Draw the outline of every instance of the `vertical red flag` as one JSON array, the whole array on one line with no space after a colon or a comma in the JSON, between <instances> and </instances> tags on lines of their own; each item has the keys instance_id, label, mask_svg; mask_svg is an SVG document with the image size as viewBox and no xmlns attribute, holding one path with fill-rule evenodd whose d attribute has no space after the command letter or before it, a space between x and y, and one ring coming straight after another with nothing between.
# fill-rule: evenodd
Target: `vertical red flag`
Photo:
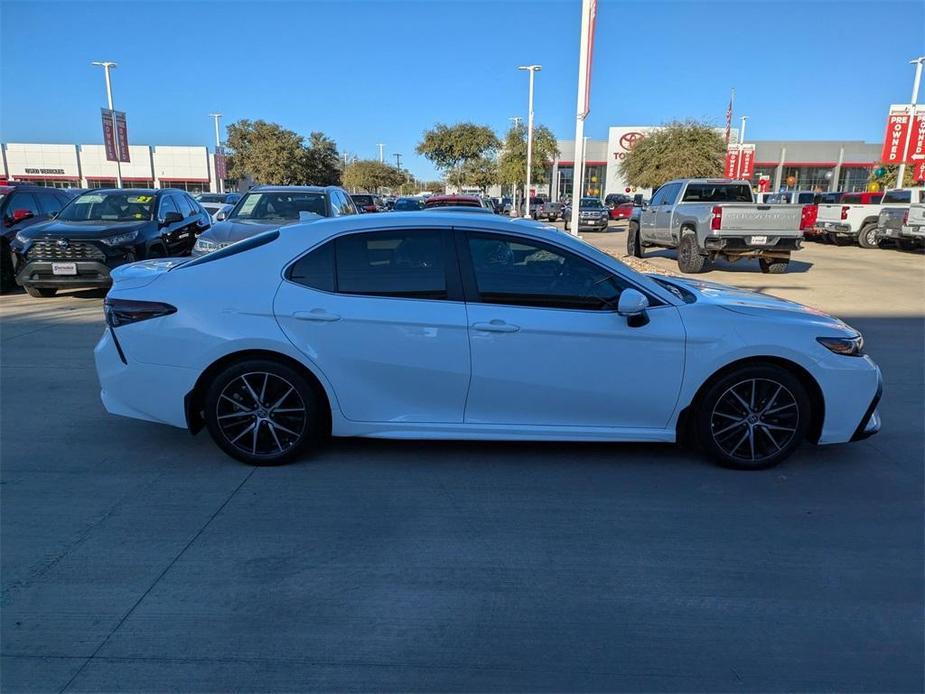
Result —
<instances>
[{"instance_id":1,"label":"vertical red flag","mask_svg":"<svg viewBox=\"0 0 925 694\"><path fill-rule=\"evenodd\" d=\"M130 162L130 157L128 141L127 128L125 113L116 111L115 113L116 131L118 138L118 161L125 163Z\"/></svg>"},{"instance_id":2,"label":"vertical red flag","mask_svg":"<svg viewBox=\"0 0 925 694\"><path fill-rule=\"evenodd\" d=\"M113 127L112 110L101 108L101 115L103 135L103 142L107 161L118 161L118 156L115 144L115 132Z\"/></svg>"},{"instance_id":3,"label":"vertical red flag","mask_svg":"<svg viewBox=\"0 0 925 694\"><path fill-rule=\"evenodd\" d=\"M910 118L908 114L904 112L890 112L886 130L881 158L881 161L886 164L898 164L902 162L903 150L909 132Z\"/></svg>"},{"instance_id":4,"label":"vertical red flag","mask_svg":"<svg viewBox=\"0 0 925 694\"><path fill-rule=\"evenodd\" d=\"M917 109L912 121L910 133L909 135L910 139L908 150L908 158L906 163L915 164L925 159L925 111Z\"/></svg>"},{"instance_id":5,"label":"vertical red flag","mask_svg":"<svg viewBox=\"0 0 925 694\"><path fill-rule=\"evenodd\" d=\"M925 180L925 160L919 160L915 165L913 173L913 181L921 181Z\"/></svg>"},{"instance_id":6,"label":"vertical red flag","mask_svg":"<svg viewBox=\"0 0 925 694\"><path fill-rule=\"evenodd\" d=\"M727 178L736 178L739 166L739 147L736 145L731 145L727 151L725 162L724 175Z\"/></svg>"},{"instance_id":7,"label":"vertical red flag","mask_svg":"<svg viewBox=\"0 0 925 694\"><path fill-rule=\"evenodd\" d=\"M755 145L740 145L740 171L738 177L744 179L750 179L754 173L753 169L755 156Z\"/></svg>"}]
</instances>

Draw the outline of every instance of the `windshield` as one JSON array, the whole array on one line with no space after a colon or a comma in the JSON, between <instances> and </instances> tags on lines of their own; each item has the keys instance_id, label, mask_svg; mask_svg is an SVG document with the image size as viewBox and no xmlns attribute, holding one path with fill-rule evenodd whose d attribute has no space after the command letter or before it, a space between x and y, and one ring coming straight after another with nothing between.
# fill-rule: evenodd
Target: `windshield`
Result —
<instances>
[{"instance_id":1,"label":"windshield","mask_svg":"<svg viewBox=\"0 0 925 694\"><path fill-rule=\"evenodd\" d=\"M136 221L153 219L154 195L147 193L139 193L127 191L111 191L107 192L91 192L85 193L74 199L64 207L58 215L57 219L65 221Z\"/></svg>"},{"instance_id":2,"label":"windshield","mask_svg":"<svg viewBox=\"0 0 925 694\"><path fill-rule=\"evenodd\" d=\"M603 206L602 202L597 198L581 198L580 207L585 208L602 208Z\"/></svg>"},{"instance_id":3,"label":"windshield","mask_svg":"<svg viewBox=\"0 0 925 694\"><path fill-rule=\"evenodd\" d=\"M750 187L746 184L724 184L702 183L690 183L687 188L682 201L717 202L721 203L730 202L752 203L753 199ZM789 202L789 195L786 200Z\"/></svg>"},{"instance_id":4,"label":"windshield","mask_svg":"<svg viewBox=\"0 0 925 694\"><path fill-rule=\"evenodd\" d=\"M301 211L308 212L323 216L327 216L324 194L309 192L252 192L244 196L227 219L252 220L298 220Z\"/></svg>"},{"instance_id":5,"label":"windshield","mask_svg":"<svg viewBox=\"0 0 925 694\"><path fill-rule=\"evenodd\" d=\"M417 200L406 200L400 199L394 203L394 210L399 211L419 210L423 206L421 202Z\"/></svg>"},{"instance_id":6,"label":"windshield","mask_svg":"<svg viewBox=\"0 0 925 694\"><path fill-rule=\"evenodd\" d=\"M224 203L226 196L223 194L211 194L206 193L196 196L195 198L198 202L205 203Z\"/></svg>"}]
</instances>

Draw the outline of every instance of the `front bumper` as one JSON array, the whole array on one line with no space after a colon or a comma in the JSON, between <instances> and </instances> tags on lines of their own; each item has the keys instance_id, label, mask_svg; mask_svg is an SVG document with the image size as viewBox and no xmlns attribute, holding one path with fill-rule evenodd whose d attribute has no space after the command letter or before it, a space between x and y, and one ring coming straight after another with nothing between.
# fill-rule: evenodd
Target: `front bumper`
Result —
<instances>
[{"instance_id":1,"label":"front bumper","mask_svg":"<svg viewBox=\"0 0 925 694\"><path fill-rule=\"evenodd\" d=\"M600 219L583 219L579 218L578 230L593 230L602 231L607 229L610 220L606 218ZM565 217L566 221L570 221L569 217Z\"/></svg>"},{"instance_id":2,"label":"front bumper","mask_svg":"<svg viewBox=\"0 0 925 694\"><path fill-rule=\"evenodd\" d=\"M862 418L850 440L853 442L868 438L879 432L881 427L881 420L878 409L878 405L882 396L883 388L882 376L878 369L878 384L876 392L868 408Z\"/></svg>"},{"instance_id":3,"label":"front bumper","mask_svg":"<svg viewBox=\"0 0 925 694\"><path fill-rule=\"evenodd\" d=\"M32 286L42 288L91 287L109 287L112 283L110 267L101 261L74 261L77 271L76 275L57 275L53 273L53 262L41 260L29 261L17 268L16 283L22 286Z\"/></svg>"}]
</instances>

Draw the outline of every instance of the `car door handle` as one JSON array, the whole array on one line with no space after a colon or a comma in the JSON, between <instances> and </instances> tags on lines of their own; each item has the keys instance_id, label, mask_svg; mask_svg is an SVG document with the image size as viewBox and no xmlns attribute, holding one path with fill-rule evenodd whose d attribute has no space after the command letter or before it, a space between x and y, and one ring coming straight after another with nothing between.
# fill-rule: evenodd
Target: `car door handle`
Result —
<instances>
[{"instance_id":1,"label":"car door handle","mask_svg":"<svg viewBox=\"0 0 925 694\"><path fill-rule=\"evenodd\" d=\"M310 311L300 311L292 313L294 319L318 322L333 322L341 319L340 315L327 312L323 309L317 308Z\"/></svg>"},{"instance_id":2,"label":"car door handle","mask_svg":"<svg viewBox=\"0 0 925 694\"><path fill-rule=\"evenodd\" d=\"M510 333L516 332L520 330L519 326L507 323L501 320L496 319L489 322L480 322L472 324L472 328L479 331L489 332Z\"/></svg>"}]
</instances>

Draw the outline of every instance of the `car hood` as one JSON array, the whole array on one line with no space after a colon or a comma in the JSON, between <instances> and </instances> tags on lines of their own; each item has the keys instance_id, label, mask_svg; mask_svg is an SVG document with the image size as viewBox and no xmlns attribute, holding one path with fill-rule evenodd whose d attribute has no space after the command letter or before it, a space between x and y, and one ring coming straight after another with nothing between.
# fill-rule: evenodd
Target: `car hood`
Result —
<instances>
[{"instance_id":1,"label":"car hood","mask_svg":"<svg viewBox=\"0 0 925 694\"><path fill-rule=\"evenodd\" d=\"M51 237L55 238L84 239L106 237L134 231L152 222L148 220L117 222L75 222L52 220L51 221L32 225L23 229L20 233L21 237L31 240Z\"/></svg>"},{"instance_id":2,"label":"car hood","mask_svg":"<svg viewBox=\"0 0 925 694\"><path fill-rule=\"evenodd\" d=\"M259 220L243 220L231 219L214 223L210 229L202 234L200 238L223 244L230 244L253 236L264 231L300 223L300 220L267 221Z\"/></svg>"},{"instance_id":3,"label":"car hood","mask_svg":"<svg viewBox=\"0 0 925 694\"><path fill-rule=\"evenodd\" d=\"M692 292L699 302L709 303L735 313L774 320L798 321L817 324L853 333L857 332L841 320L814 308L799 303L750 290L714 282L650 274L652 278L677 285Z\"/></svg>"}]
</instances>

